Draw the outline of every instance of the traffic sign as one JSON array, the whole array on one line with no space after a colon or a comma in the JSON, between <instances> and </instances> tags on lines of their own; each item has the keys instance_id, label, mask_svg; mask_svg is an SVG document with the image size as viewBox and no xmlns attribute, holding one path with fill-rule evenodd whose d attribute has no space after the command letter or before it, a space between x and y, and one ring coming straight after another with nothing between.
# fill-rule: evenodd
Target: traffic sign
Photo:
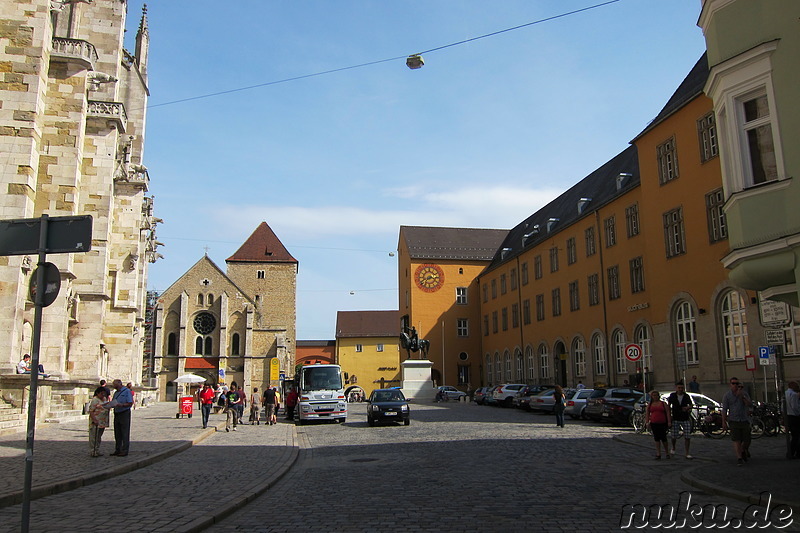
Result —
<instances>
[{"instance_id":1,"label":"traffic sign","mask_svg":"<svg viewBox=\"0 0 800 533\"><path fill-rule=\"evenodd\" d=\"M765 299L759 292L759 316L762 327L776 327L785 326L789 324L791 320L791 315L789 305L783 302Z\"/></svg>"},{"instance_id":2,"label":"traffic sign","mask_svg":"<svg viewBox=\"0 0 800 533\"><path fill-rule=\"evenodd\" d=\"M49 254L60 253L86 252L91 250L92 232L92 215L81 215L79 216L47 217L47 241L41 249L40 237L42 218L0 220L0 256L9 255L26 255L44 252Z\"/></svg>"},{"instance_id":3,"label":"traffic sign","mask_svg":"<svg viewBox=\"0 0 800 533\"><path fill-rule=\"evenodd\" d=\"M765 332L765 340L768 345L780 345L782 346L785 342L785 334L783 329L766 329Z\"/></svg>"},{"instance_id":4,"label":"traffic sign","mask_svg":"<svg viewBox=\"0 0 800 533\"><path fill-rule=\"evenodd\" d=\"M641 359L642 355L642 348L637 344L633 343L625 346L625 354L626 358L630 361L635 362Z\"/></svg>"},{"instance_id":5,"label":"traffic sign","mask_svg":"<svg viewBox=\"0 0 800 533\"><path fill-rule=\"evenodd\" d=\"M769 347L767 346L758 346L758 352L759 362L760 366L766 366L770 364L770 360Z\"/></svg>"},{"instance_id":6,"label":"traffic sign","mask_svg":"<svg viewBox=\"0 0 800 533\"><path fill-rule=\"evenodd\" d=\"M57 267L53 263L47 262L40 267L38 267L31 278L29 287L31 300L36 302L37 284L38 277L37 274L38 268L44 268L44 273L45 282L44 284L45 288L43 296L42 305L44 307L51 305L55 300L59 293L61 282L60 273Z\"/></svg>"}]
</instances>

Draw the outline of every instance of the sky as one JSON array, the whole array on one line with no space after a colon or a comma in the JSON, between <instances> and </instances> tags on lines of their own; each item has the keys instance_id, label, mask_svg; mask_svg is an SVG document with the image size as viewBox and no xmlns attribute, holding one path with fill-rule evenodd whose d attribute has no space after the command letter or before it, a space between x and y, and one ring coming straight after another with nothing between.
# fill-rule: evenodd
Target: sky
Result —
<instances>
[{"instance_id":1,"label":"sky","mask_svg":"<svg viewBox=\"0 0 800 533\"><path fill-rule=\"evenodd\" d=\"M600 7L585 9L608 0L407 0L399 3L376 0L229 0L149 0L148 15L151 42L148 70L150 92L144 160L149 172L156 215L164 220L157 231L163 257L150 267L149 289L164 291L206 253L219 267L264 220L299 262L297 297L297 340L334 339L336 311L398 309L397 245L400 225L510 229L624 149L658 113L704 51L703 35L697 24L700 0L619 0ZM132 51L142 0L129 0L127 48ZM424 66L414 71L405 66L405 56L423 52ZM474 38L553 17L557 18L479 39Z\"/></svg>"}]
</instances>

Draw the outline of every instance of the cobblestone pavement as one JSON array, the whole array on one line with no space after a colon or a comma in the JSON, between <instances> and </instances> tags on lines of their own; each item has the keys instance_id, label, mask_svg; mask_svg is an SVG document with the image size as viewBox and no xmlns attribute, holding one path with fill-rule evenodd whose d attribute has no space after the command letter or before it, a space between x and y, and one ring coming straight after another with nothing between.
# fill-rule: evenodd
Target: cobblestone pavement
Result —
<instances>
[{"instance_id":1,"label":"cobblestone pavement","mask_svg":"<svg viewBox=\"0 0 800 533\"><path fill-rule=\"evenodd\" d=\"M48 473L63 477L87 475L93 470L84 463L89 460L96 469L112 468L124 461L134 465L137 460L167 449L172 442L182 445L206 436L200 443L156 463L119 476L59 494L43 497L32 502L30 531L49 531L72 532L113 524L124 525L125 530L138 532L195 530L211 523L230 508L240 507L270 486L294 461L297 451L294 441L293 424L287 422L273 426L239 426L238 431L225 433L223 415L212 415L211 424L217 424L222 431L214 433L214 429L201 430L199 413L191 419L175 419L175 404L159 404L144 410L136 410L133 416L131 451L127 458L107 457L113 450L113 431L105 433L102 451L107 455L92 461L88 456L88 434L85 422L71 423L69 428L47 428L37 432L34 472L38 481L44 485ZM0 509L0 531L19 531L21 504ZM20 444L3 439L3 460L22 462L22 454L13 452ZM22 479L6 472L2 475L4 486L22 485ZM60 431L62 436L74 435L74 439L49 442L47 437ZM158 444L159 434L169 435L169 442ZM186 434L186 441L176 441L175 436Z\"/></svg>"},{"instance_id":2,"label":"cobblestone pavement","mask_svg":"<svg viewBox=\"0 0 800 533\"><path fill-rule=\"evenodd\" d=\"M625 443L613 438L632 432L591 423L568 421L565 429L555 427L553 417L512 410L452 402L444 404L412 404L411 426L367 427L363 404L354 407L346 425L313 425L296 428L301 447L300 460L276 486L254 502L213 527L214 533L234 531L536 531L619 531L623 504L678 505L681 492L691 490L692 503L726 505L730 517L740 517L748 504L689 487L681 481L681 473L704 463L702 458L691 461L682 457L655 462L651 438L635 435ZM692 449L697 455L730 453L730 442L715 441Z\"/></svg>"}]
</instances>

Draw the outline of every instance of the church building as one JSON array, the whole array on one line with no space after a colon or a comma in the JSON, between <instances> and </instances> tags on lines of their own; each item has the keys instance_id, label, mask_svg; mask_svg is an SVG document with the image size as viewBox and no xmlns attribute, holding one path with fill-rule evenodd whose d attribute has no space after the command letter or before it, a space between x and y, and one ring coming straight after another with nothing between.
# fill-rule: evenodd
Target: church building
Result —
<instances>
[{"instance_id":1,"label":"church building","mask_svg":"<svg viewBox=\"0 0 800 533\"><path fill-rule=\"evenodd\" d=\"M283 378L290 379L293 374L296 348L296 279L299 263L287 250L266 222L262 222L238 250L226 260L227 271L223 271L206 255L159 296L153 320L155 326L154 357L159 400L175 400L178 391L173 380L189 372L204 377L210 382L229 385L234 382L251 392L253 387L279 386Z\"/></svg>"}]
</instances>

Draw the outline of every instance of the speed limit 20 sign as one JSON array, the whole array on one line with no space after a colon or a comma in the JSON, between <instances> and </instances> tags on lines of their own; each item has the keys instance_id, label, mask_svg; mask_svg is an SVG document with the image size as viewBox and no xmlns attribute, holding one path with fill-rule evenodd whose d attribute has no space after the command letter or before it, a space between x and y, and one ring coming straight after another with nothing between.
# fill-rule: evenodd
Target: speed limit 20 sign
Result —
<instances>
[{"instance_id":1,"label":"speed limit 20 sign","mask_svg":"<svg viewBox=\"0 0 800 533\"><path fill-rule=\"evenodd\" d=\"M628 360L635 362L641 359L642 355L642 351L641 347L637 344L629 344L625 346L625 355Z\"/></svg>"}]
</instances>

